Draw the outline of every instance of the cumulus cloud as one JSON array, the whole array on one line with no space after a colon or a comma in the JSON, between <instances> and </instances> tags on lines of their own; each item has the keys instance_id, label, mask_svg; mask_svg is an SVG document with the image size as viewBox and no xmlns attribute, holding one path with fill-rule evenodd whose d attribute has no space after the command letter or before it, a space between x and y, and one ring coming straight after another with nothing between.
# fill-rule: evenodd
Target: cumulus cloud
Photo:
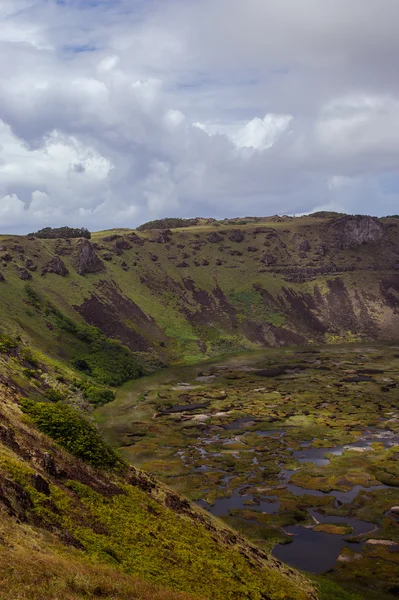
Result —
<instances>
[{"instance_id":1,"label":"cumulus cloud","mask_svg":"<svg viewBox=\"0 0 399 600\"><path fill-rule=\"evenodd\" d=\"M397 0L351 0L246 0L159 1L118 0L89 3L81 1L3 0L0 7L0 218L2 230L27 231L40 226L65 224L84 225L92 229L135 225L146 220L168 215L225 217L247 214L304 213L321 207L374 214L394 213L399 189L398 157L399 85L395 69L399 43L394 26L399 16Z\"/></svg>"}]
</instances>

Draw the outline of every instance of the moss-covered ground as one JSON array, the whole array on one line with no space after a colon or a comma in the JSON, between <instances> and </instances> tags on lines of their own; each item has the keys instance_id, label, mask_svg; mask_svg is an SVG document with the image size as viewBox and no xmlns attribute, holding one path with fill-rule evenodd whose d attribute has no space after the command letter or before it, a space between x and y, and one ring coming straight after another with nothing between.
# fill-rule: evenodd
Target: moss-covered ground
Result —
<instances>
[{"instance_id":1,"label":"moss-covered ground","mask_svg":"<svg viewBox=\"0 0 399 600\"><path fill-rule=\"evenodd\" d=\"M347 346L278 349L235 356L191 367L168 369L122 388L115 402L98 409L96 418L107 439L128 461L149 471L175 489L213 511L264 549L270 550L277 544L291 541L284 528L298 524L348 540L348 546L333 564L335 581L359 587L365 598L394 593L399 581L399 571L394 548L399 548L398 516L389 510L399 504L399 348L394 345L360 345ZM370 523L369 532L355 538L351 524L354 518ZM369 539L390 540L391 546L375 543L350 549L351 535L354 541L363 542ZM322 524L310 515L312 510L324 516ZM343 517L339 523L334 523L334 517Z\"/></svg>"}]
</instances>

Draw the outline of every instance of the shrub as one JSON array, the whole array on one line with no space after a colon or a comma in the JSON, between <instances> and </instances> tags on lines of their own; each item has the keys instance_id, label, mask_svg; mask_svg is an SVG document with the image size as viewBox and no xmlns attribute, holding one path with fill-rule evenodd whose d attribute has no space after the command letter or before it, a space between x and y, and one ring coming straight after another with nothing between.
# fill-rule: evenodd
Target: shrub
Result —
<instances>
[{"instance_id":1,"label":"shrub","mask_svg":"<svg viewBox=\"0 0 399 600\"><path fill-rule=\"evenodd\" d=\"M163 218L165 219L156 220L147 222L141 225L136 229L139 231L144 231L154 229L168 229L197 226L199 219L197 218L186 219L182 218Z\"/></svg>"},{"instance_id":2,"label":"shrub","mask_svg":"<svg viewBox=\"0 0 399 600\"><path fill-rule=\"evenodd\" d=\"M0 334L0 354L9 354L19 346L18 342L16 340L5 334Z\"/></svg>"},{"instance_id":3,"label":"shrub","mask_svg":"<svg viewBox=\"0 0 399 600\"><path fill-rule=\"evenodd\" d=\"M26 368L24 368L23 371L22 371L25 376L30 379L35 378L37 375L36 371L32 369Z\"/></svg>"},{"instance_id":4,"label":"shrub","mask_svg":"<svg viewBox=\"0 0 399 600\"><path fill-rule=\"evenodd\" d=\"M142 370L135 360L130 350L124 347L120 344L111 340L106 340L98 350L87 355L80 360L80 364L85 363L87 372L88 365L90 375L98 381L106 385L114 386L118 386L129 380L137 378L142 375Z\"/></svg>"},{"instance_id":5,"label":"shrub","mask_svg":"<svg viewBox=\"0 0 399 600\"><path fill-rule=\"evenodd\" d=\"M61 401L65 399L65 396L60 391L55 388L49 388L44 392L44 396L50 401L53 402L57 402Z\"/></svg>"},{"instance_id":6,"label":"shrub","mask_svg":"<svg viewBox=\"0 0 399 600\"><path fill-rule=\"evenodd\" d=\"M38 367L38 362L34 357L32 352L28 347L27 349L26 347L21 350L20 354L21 360L28 363L32 367Z\"/></svg>"},{"instance_id":7,"label":"shrub","mask_svg":"<svg viewBox=\"0 0 399 600\"><path fill-rule=\"evenodd\" d=\"M85 228L73 228L65 226L64 227L56 228L47 227L38 231L27 235L32 236L41 239L63 239L82 238L91 239L91 233Z\"/></svg>"},{"instance_id":8,"label":"shrub","mask_svg":"<svg viewBox=\"0 0 399 600\"><path fill-rule=\"evenodd\" d=\"M29 415L33 421L41 431L50 437L71 453L96 467L116 469L120 470L124 467L124 463L117 455L101 438L97 430L73 408L60 402L53 404L42 402L35 402L28 399L21 399L21 407L24 413Z\"/></svg>"},{"instance_id":9,"label":"shrub","mask_svg":"<svg viewBox=\"0 0 399 600\"><path fill-rule=\"evenodd\" d=\"M27 295L31 305L33 305L35 308L40 309L43 307L43 300L39 293L29 284L25 285L25 291Z\"/></svg>"},{"instance_id":10,"label":"shrub","mask_svg":"<svg viewBox=\"0 0 399 600\"><path fill-rule=\"evenodd\" d=\"M107 404L115 399L115 393L111 390L99 388L94 386L91 386L84 391L83 395L89 402L95 406L103 406L103 404Z\"/></svg>"}]
</instances>

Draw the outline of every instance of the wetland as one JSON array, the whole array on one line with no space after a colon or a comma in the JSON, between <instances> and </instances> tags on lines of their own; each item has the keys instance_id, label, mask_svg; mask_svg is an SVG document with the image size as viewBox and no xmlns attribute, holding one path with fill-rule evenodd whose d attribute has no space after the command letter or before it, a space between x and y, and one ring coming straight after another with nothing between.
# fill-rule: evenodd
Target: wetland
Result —
<instances>
[{"instance_id":1,"label":"wetland","mask_svg":"<svg viewBox=\"0 0 399 600\"><path fill-rule=\"evenodd\" d=\"M197 365L165 369L122 388L114 402L97 410L95 417L106 438L128 461L161 479L171 487L244 534L252 542L287 564L313 574L323 575L395 596L399 589L399 346L375 343L314 348L281 348L224 357Z\"/></svg>"}]
</instances>

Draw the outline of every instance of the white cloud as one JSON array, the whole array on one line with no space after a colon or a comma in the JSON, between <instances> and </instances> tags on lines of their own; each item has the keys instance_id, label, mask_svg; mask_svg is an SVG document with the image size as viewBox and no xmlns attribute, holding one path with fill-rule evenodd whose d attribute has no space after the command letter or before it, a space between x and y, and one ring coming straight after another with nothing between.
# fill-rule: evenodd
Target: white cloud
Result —
<instances>
[{"instance_id":1,"label":"white cloud","mask_svg":"<svg viewBox=\"0 0 399 600\"><path fill-rule=\"evenodd\" d=\"M268 114L262 119L256 118L248 123L238 132L234 138L235 143L239 147L251 147L260 150L271 148L284 132L287 128L292 118L291 114L287 116L283 115Z\"/></svg>"},{"instance_id":2,"label":"white cloud","mask_svg":"<svg viewBox=\"0 0 399 600\"><path fill-rule=\"evenodd\" d=\"M43 2L39 0L3 0L0 9L0 214L2 226L19 230L68 222L93 228L127 225L168 214L229 216L240 214L302 213L321 206L338 206L351 212L390 213L397 194L383 189L379 179L388 173L399 186L398 157L399 89L396 64L399 42L394 25L399 20L398 0L351 0L280 0L205 0L195 3L179 0L132 3L127 0L95 4Z\"/></svg>"}]
</instances>

